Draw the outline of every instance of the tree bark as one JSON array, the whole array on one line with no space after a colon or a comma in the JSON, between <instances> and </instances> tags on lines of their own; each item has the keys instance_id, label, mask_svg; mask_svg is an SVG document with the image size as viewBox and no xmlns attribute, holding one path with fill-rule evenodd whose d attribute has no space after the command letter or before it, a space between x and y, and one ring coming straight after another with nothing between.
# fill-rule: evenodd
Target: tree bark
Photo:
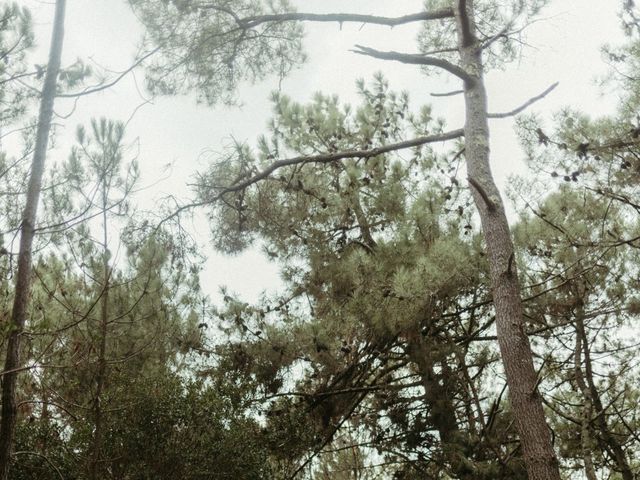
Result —
<instances>
[{"instance_id":1,"label":"tree bark","mask_svg":"<svg viewBox=\"0 0 640 480\"><path fill-rule=\"evenodd\" d=\"M64 32L64 21L66 0L57 0L48 64L41 98L34 153L26 200L20 231L21 235L17 266L16 282L2 383L2 417L0 421L0 480L8 480L17 416L16 389L18 370L21 364L20 355L20 345L26 319L31 287L32 259L32 251L38 203L40 195L52 118L57 79L60 66Z\"/></svg>"},{"instance_id":2,"label":"tree bark","mask_svg":"<svg viewBox=\"0 0 640 480\"><path fill-rule=\"evenodd\" d=\"M519 434L528 475L531 480L560 480L559 465L552 445L551 432L546 422L541 400L537 389L538 377L534 367L531 347L524 329L520 288L510 230L500 194L495 184L490 167L489 158L490 153L487 103L483 75L482 51L475 32L473 0L455 0L455 8L458 42L462 68L473 77L473 81L464 81L464 90L466 110L465 135L465 153L470 186L481 220L488 256L496 318L497 335L517 430Z\"/></svg>"}]
</instances>

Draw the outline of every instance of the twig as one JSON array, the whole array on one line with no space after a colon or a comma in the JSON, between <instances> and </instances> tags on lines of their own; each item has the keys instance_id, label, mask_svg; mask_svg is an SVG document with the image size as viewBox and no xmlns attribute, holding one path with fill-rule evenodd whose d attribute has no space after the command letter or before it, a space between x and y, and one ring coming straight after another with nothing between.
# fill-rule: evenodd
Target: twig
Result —
<instances>
[{"instance_id":1,"label":"twig","mask_svg":"<svg viewBox=\"0 0 640 480\"><path fill-rule=\"evenodd\" d=\"M129 73L133 71L133 70L147 59L159 51L161 47L157 47L139 59L128 68L120 73L114 80L108 83L94 87L88 87L82 91L75 93L57 94L56 98L74 98L87 95L107 89L115 85Z\"/></svg>"}]
</instances>

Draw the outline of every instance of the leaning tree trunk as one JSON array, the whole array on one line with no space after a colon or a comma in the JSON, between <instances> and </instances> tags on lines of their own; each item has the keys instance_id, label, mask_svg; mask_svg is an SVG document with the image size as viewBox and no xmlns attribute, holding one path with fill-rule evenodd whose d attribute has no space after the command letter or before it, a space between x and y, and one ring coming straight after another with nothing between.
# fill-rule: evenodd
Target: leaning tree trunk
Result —
<instances>
[{"instance_id":1,"label":"leaning tree trunk","mask_svg":"<svg viewBox=\"0 0 640 480\"><path fill-rule=\"evenodd\" d=\"M2 374L2 391L1 398L2 404L0 426L0 480L8 480L17 416L16 391L17 376L20 369L20 343L26 318L31 286L32 260L32 246L35 233L36 214L39 200L52 118L57 79L60 65L64 32L65 0L57 0L56 4L52 38L46 74L41 98L34 153L28 187L26 203L23 214L20 230L21 237L18 257L15 289L4 370Z\"/></svg>"},{"instance_id":2,"label":"leaning tree trunk","mask_svg":"<svg viewBox=\"0 0 640 480\"><path fill-rule=\"evenodd\" d=\"M515 423L520 439L524 459L530 480L560 480L559 465L553 448L550 430L546 422L541 399L537 389L538 377L534 367L531 347L524 329L522 302L510 230L500 194L494 182L489 163L489 133L486 94L483 77L482 50L475 33L473 0L455 0L455 12L462 67L471 77L464 85L466 112L465 135L465 152L470 186L480 215L488 256L496 318L497 337L505 371Z\"/></svg>"}]
</instances>

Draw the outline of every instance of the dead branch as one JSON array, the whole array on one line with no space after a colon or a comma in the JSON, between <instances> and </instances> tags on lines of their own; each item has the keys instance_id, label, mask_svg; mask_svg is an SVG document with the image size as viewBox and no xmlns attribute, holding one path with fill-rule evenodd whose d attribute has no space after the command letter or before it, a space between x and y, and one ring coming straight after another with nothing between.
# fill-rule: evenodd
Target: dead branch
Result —
<instances>
[{"instance_id":1,"label":"dead branch","mask_svg":"<svg viewBox=\"0 0 640 480\"><path fill-rule=\"evenodd\" d=\"M430 95L433 97L446 97L458 95L464 93L464 90L455 90L455 91L440 93L431 93Z\"/></svg>"},{"instance_id":2,"label":"dead branch","mask_svg":"<svg viewBox=\"0 0 640 480\"><path fill-rule=\"evenodd\" d=\"M534 97L533 97L517 108L511 111L502 113L489 113L487 118L499 119L511 117L516 115L520 113L534 103L544 98L559 85L559 82L556 82L553 84L540 94Z\"/></svg>"},{"instance_id":3,"label":"dead branch","mask_svg":"<svg viewBox=\"0 0 640 480\"><path fill-rule=\"evenodd\" d=\"M409 54L392 51L381 51L360 45L355 45L356 50L350 50L355 53L372 57L384 60L396 61L407 64L412 64L437 67L442 69L456 76L462 80L467 84L472 84L476 79L464 69L446 60L434 57L425 56L420 54Z\"/></svg>"},{"instance_id":4,"label":"dead branch","mask_svg":"<svg viewBox=\"0 0 640 480\"><path fill-rule=\"evenodd\" d=\"M348 22L388 26L392 27L419 21L425 21L449 18L454 16L452 8L444 8L436 10L422 12L396 17L387 17L370 15L343 13L318 14L312 13L299 13L295 12L278 14L271 14L240 18L232 11L223 7L201 4L195 8L221 11L232 16L234 20L241 28L250 29L265 23L276 23L292 21L331 22L343 23Z\"/></svg>"}]
</instances>

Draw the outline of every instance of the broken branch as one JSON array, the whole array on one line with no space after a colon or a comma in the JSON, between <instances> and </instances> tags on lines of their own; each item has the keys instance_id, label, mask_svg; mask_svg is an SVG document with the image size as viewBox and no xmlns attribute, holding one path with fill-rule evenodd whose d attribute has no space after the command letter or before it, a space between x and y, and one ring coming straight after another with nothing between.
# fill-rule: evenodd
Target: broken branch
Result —
<instances>
[{"instance_id":1,"label":"broken branch","mask_svg":"<svg viewBox=\"0 0 640 480\"><path fill-rule=\"evenodd\" d=\"M489 211L494 211L496 207L494 203L489 197L484 188L474 179L468 176L468 181L475 189L479 194L485 203Z\"/></svg>"}]
</instances>

